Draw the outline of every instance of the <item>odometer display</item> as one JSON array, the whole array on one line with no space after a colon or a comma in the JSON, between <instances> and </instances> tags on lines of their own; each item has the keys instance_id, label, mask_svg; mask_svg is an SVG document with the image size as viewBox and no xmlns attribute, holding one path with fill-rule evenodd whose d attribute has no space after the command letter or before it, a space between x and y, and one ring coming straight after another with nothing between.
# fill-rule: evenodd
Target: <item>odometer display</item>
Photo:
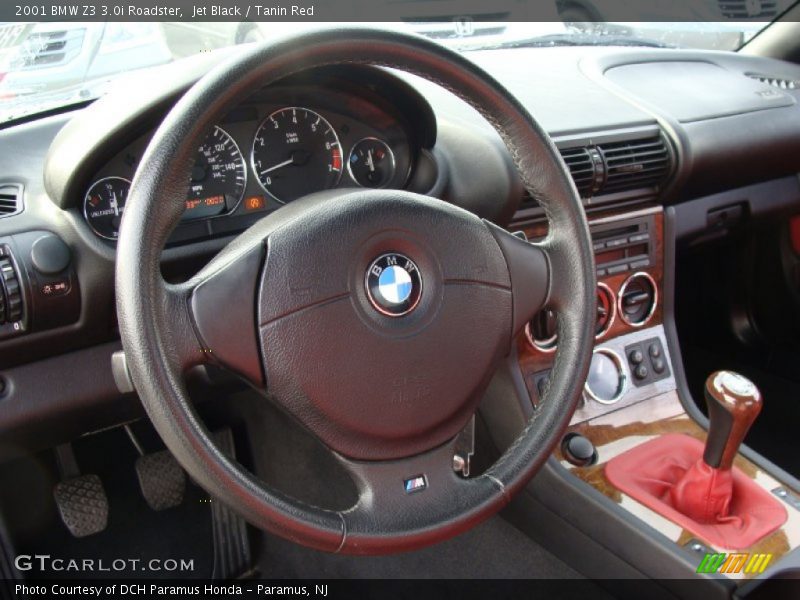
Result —
<instances>
[{"instance_id":1,"label":"odometer display","mask_svg":"<svg viewBox=\"0 0 800 600\"><path fill-rule=\"evenodd\" d=\"M263 188L279 202L289 202L307 194L333 187L339 182L342 169L342 152L337 135L330 123L317 113L309 109L297 107L287 107L274 112L261 124L255 136L252 154L252 166Z\"/></svg>"},{"instance_id":2,"label":"odometer display","mask_svg":"<svg viewBox=\"0 0 800 600\"><path fill-rule=\"evenodd\" d=\"M236 143L226 131L219 127L215 127L198 150L197 159L192 171L184 216L184 220L214 216L233 211L243 198L246 182L246 170L243 156Z\"/></svg>"}]
</instances>

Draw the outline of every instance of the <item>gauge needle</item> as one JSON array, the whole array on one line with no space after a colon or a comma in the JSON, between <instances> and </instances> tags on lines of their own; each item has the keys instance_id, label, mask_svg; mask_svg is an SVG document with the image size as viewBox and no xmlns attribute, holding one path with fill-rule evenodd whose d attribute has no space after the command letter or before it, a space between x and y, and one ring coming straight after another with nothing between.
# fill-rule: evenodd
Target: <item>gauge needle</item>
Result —
<instances>
[{"instance_id":1,"label":"gauge needle","mask_svg":"<svg viewBox=\"0 0 800 600\"><path fill-rule=\"evenodd\" d=\"M119 216L119 207L117 199L116 194L115 192L112 192L112 198L110 204L114 211L115 216Z\"/></svg>"},{"instance_id":2,"label":"gauge needle","mask_svg":"<svg viewBox=\"0 0 800 600\"><path fill-rule=\"evenodd\" d=\"M371 172L374 172L375 170L372 152L371 148L368 152L367 161L367 163Z\"/></svg>"},{"instance_id":3,"label":"gauge needle","mask_svg":"<svg viewBox=\"0 0 800 600\"><path fill-rule=\"evenodd\" d=\"M261 175L264 175L278 169L291 164L294 162L294 158L289 158L288 160L284 161L266 169L261 171Z\"/></svg>"}]
</instances>

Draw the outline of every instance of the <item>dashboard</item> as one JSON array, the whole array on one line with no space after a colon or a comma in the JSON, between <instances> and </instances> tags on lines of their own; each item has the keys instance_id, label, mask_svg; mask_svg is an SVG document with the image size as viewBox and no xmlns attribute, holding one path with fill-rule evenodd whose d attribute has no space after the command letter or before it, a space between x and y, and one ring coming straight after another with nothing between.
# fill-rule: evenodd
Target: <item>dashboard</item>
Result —
<instances>
[{"instance_id":1,"label":"dashboard","mask_svg":"<svg viewBox=\"0 0 800 600\"><path fill-rule=\"evenodd\" d=\"M596 238L600 304L606 309L604 322L598 322L598 343L607 345L630 334L641 335L667 321L660 302L672 264L664 254L665 239L706 235L709 227L726 226L726 219L776 214L800 200L800 90L774 87L768 80L800 80L800 67L778 61L727 53L653 49L565 47L486 51L468 55L509 89L551 135L581 195ZM13 306L0 321L0 377L6 381L0 432L19 445L47 443L36 435L49 426L45 414L56 420L69 412L76 420L58 422L66 436L105 426L119 418L119 391L107 364L119 345L114 296L115 242L131 179L153 133L185 91L201 76L240 49L230 48L120 79L104 98L73 110L0 128L0 147L16 150L0 153L0 209L5 201L16 208L0 218L0 267L15 275ZM502 226L542 236L546 217L534 199L526 194L501 139L474 109L436 85L394 70L349 65L303 73L260 89L222 116L199 149L186 191L186 211L162 255L162 270L169 281L184 281L254 222L306 193L331 188L384 187L410 190L454 203ZM519 354L527 361L526 382L534 391L551 358L552 324L544 313L519 342ZM664 215L673 207L682 215L667 236ZM42 382L67 378L75 384L41 389ZM633 388L636 367L623 365ZM641 324L624 310L642 310ZM610 348L626 362L626 348Z\"/></svg>"}]
</instances>

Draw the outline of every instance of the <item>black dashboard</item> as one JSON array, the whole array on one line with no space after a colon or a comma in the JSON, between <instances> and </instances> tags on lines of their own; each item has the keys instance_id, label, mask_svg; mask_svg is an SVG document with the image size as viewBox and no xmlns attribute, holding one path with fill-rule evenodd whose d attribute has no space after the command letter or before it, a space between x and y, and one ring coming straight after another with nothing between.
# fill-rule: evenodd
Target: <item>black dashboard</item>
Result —
<instances>
[{"instance_id":1,"label":"black dashboard","mask_svg":"<svg viewBox=\"0 0 800 600\"><path fill-rule=\"evenodd\" d=\"M681 203L704 206L685 230L703 230L709 202L730 203L729 191L778 180L783 194L741 193L750 215L773 211L800 198L800 90L771 85L772 80L800 81L800 67L778 61L727 53L674 50L564 47L473 52L468 56L505 85L552 136L589 211ZM187 192L187 210L163 254L162 270L169 280L186 279L236 236L263 216L311 190L361 186L407 189L449 201L505 226L517 226L545 218L539 206L525 192L500 137L470 106L435 85L408 74L363 66L338 67L303 73L259 91L223 116L199 152ZM238 50L234 48L201 55L120 79L103 99L74 110L0 128L0 202L8 195L19 209L0 217L0 260L14 263L24 310L0 336L0 375L8 380L5 402L13 419L0 426L1 431L26 430L37 407L25 404L20 395L32 396L22 378L38 360L51 377L84 368L93 374L55 400L62 410L106 401L119 395L105 360L118 345L114 299L115 233L124 208L125 191L153 132L192 83ZM59 238L70 260L41 270L32 248L41 238Z\"/></svg>"}]
</instances>

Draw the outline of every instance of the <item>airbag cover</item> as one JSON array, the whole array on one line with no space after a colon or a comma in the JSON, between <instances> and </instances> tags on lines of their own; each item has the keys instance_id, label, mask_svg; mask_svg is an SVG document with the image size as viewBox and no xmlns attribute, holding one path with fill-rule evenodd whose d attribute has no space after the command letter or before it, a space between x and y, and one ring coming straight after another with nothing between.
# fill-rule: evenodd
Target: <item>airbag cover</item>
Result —
<instances>
[{"instance_id":1,"label":"airbag cover","mask_svg":"<svg viewBox=\"0 0 800 600\"><path fill-rule=\"evenodd\" d=\"M438 200L399 191L359 191L334 197L318 196L300 200L290 207L297 214L270 235L258 306L261 343L269 390L284 407L336 451L355 459L387 459L411 455L437 446L459 432L474 411L491 374L493 365L507 350L511 342L512 302L508 269L499 246L483 222L470 213ZM411 258L421 273L422 285L421 299L412 311L397 318L380 313L367 297L365 277L374 259L388 252Z\"/></svg>"}]
</instances>

